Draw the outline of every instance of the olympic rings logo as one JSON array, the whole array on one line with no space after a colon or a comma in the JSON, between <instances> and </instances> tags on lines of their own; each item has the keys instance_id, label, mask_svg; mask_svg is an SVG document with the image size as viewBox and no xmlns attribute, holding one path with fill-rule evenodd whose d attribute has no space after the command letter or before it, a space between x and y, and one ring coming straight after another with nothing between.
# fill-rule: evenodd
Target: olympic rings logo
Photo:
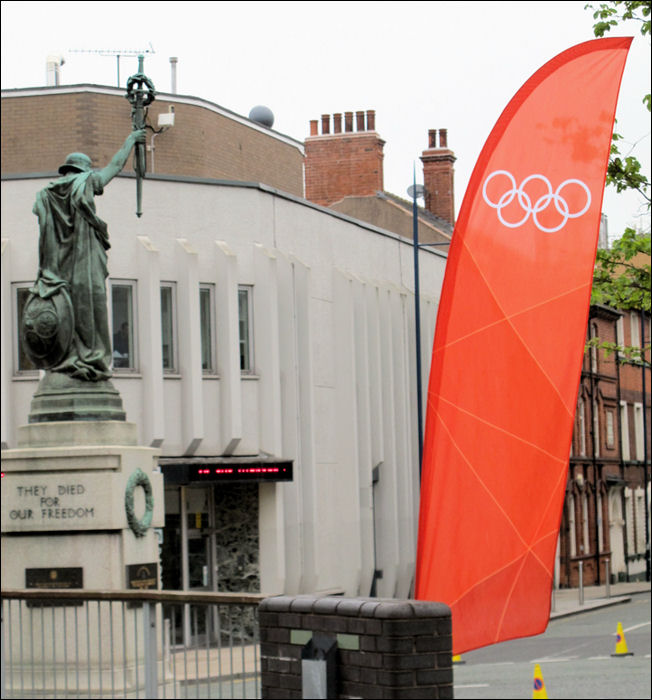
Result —
<instances>
[{"instance_id":1,"label":"olympic rings logo","mask_svg":"<svg viewBox=\"0 0 652 700\"><path fill-rule=\"evenodd\" d=\"M484 183L482 192L485 202L492 208L496 209L499 221L508 228L517 228L523 225L531 215L534 223L539 230L546 233L553 233L561 230L570 219L578 218L587 212L591 203L591 192L585 183L577 179L568 179L561 183L554 192L551 183L544 175L534 174L526 177L518 187L515 178L510 172L503 170L496 170L488 176ZM584 190L586 198L586 204L581 210L571 213L568 204L561 194L565 187L573 184L578 185ZM490 182L499 175L506 176L511 184L511 188L501 195L497 202L490 200L487 194L487 188ZM562 217L561 223L553 227L546 227L539 222L538 215L548 207L552 201L556 210ZM519 220L514 222L505 220L502 210L513 202L516 198L525 215ZM532 199L525 190L526 186L531 182L536 180L543 182L547 191L532 204Z\"/></svg>"}]
</instances>

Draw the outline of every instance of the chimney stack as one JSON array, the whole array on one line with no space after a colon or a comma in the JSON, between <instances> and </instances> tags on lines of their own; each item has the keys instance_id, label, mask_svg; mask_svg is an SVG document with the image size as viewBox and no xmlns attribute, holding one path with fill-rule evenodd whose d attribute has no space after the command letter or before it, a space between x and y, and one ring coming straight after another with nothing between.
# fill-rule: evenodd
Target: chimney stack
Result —
<instances>
[{"instance_id":1,"label":"chimney stack","mask_svg":"<svg viewBox=\"0 0 652 700\"><path fill-rule=\"evenodd\" d=\"M178 57L170 57L169 59L171 70L171 93L176 95L177 91L177 71Z\"/></svg>"},{"instance_id":2,"label":"chimney stack","mask_svg":"<svg viewBox=\"0 0 652 700\"><path fill-rule=\"evenodd\" d=\"M46 86L58 86L60 83L60 68L65 62L63 56L59 55L49 55L46 60Z\"/></svg>"},{"instance_id":3,"label":"chimney stack","mask_svg":"<svg viewBox=\"0 0 652 700\"><path fill-rule=\"evenodd\" d=\"M439 144L437 144L437 129L430 129L428 133L428 149L423 151L422 156L425 193L425 209L454 225L455 221L454 196L454 170L453 165L456 159L453 152L448 149L447 136L447 129L439 129Z\"/></svg>"},{"instance_id":4,"label":"chimney stack","mask_svg":"<svg viewBox=\"0 0 652 700\"><path fill-rule=\"evenodd\" d=\"M310 135L305 142L305 195L307 199L323 206L329 206L347 196L372 196L383 189L383 142L375 131L375 110L370 110L333 113L331 130L331 114L321 115L321 120L310 120Z\"/></svg>"}]
</instances>

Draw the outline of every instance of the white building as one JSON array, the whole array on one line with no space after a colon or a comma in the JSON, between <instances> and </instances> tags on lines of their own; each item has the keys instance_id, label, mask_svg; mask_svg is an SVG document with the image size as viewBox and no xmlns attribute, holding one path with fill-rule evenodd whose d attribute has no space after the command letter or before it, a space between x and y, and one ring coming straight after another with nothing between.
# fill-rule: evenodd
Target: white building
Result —
<instances>
[{"instance_id":1,"label":"white building","mask_svg":"<svg viewBox=\"0 0 652 700\"><path fill-rule=\"evenodd\" d=\"M159 447L166 486L166 525L162 537L162 570L164 587L297 593L338 589L349 595L409 596L414 571L418 507L418 475L412 245L403 238L263 184L166 175L149 176L143 187L143 217L135 217L135 180L128 175L117 177L96 201L99 215L109 224L109 302L114 334L127 322L127 345L114 353L114 385L122 395L128 421L137 423L141 444ZM24 296L37 272L38 226L32 208L37 191L54 178L55 162L43 173L4 174L2 184L2 446L16 447L16 428L26 422L39 375L22 355L16 329ZM426 387L439 292L443 279L445 255L432 249L420 251L423 381ZM158 159L163 137L156 143Z\"/></svg>"}]
</instances>

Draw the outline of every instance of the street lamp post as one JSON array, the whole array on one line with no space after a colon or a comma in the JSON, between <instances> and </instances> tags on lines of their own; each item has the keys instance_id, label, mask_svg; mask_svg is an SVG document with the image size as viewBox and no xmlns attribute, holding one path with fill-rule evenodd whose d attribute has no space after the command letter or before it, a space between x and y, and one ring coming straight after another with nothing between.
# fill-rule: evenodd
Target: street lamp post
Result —
<instances>
[{"instance_id":1,"label":"street lamp post","mask_svg":"<svg viewBox=\"0 0 652 700\"><path fill-rule=\"evenodd\" d=\"M415 326L416 360L417 408L418 438L419 470L419 480L421 481L423 454L423 415L422 382L421 334L420 311L419 248L426 247L448 246L450 241L419 244L418 213L417 199L422 196L425 200L426 191L424 185L416 185L416 168L413 168L413 183L407 190L408 195L412 198L413 224L414 283L415 292Z\"/></svg>"},{"instance_id":2,"label":"street lamp post","mask_svg":"<svg viewBox=\"0 0 652 700\"><path fill-rule=\"evenodd\" d=\"M419 479L421 479L423 452L423 416L421 358L420 300L419 261L418 207L416 198L425 196L425 187L416 184L416 177L414 173L413 185L408 188L408 194L412 197L413 203L413 248L414 262L415 326L416 362L417 408L418 442L419 466Z\"/></svg>"}]
</instances>

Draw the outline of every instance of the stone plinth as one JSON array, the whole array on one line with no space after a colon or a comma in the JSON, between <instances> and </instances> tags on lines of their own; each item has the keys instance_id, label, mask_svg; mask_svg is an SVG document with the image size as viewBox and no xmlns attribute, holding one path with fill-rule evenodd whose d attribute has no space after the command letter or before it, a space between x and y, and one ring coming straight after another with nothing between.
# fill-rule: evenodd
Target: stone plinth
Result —
<instances>
[{"instance_id":1,"label":"stone plinth","mask_svg":"<svg viewBox=\"0 0 652 700\"><path fill-rule=\"evenodd\" d=\"M138 446L136 425L122 421L91 421L35 423L19 428L18 448L2 451L2 509L0 518L2 529L1 576L2 589L79 587L90 590L123 590L131 587L128 572L136 565L147 565L160 576L158 538L154 529L164 526L163 477L157 466L158 450ZM49 675L39 692L47 693L62 673L62 649L75 656L69 638L71 630L61 623L63 608L42 616L22 616L23 627L34 617L31 630L23 629L23 648L30 635L44 636L48 641L41 649L40 640L34 646L34 659L25 662L24 678L30 677L29 663L45 664ZM108 624L102 626L100 635L122 635L122 627L132 631L142 610L130 607L123 618L123 611L115 611L109 616L115 618L112 633ZM81 690L94 693L97 680L104 671L92 648L80 643L77 651L79 663L89 663L91 687ZM129 671L123 676L131 683L140 652L130 643L118 661ZM21 658L19 627L15 628L11 640L13 659ZM86 616L80 612L76 634L83 641L86 637ZM95 638L99 634L91 612L88 625Z\"/></svg>"}]
</instances>

